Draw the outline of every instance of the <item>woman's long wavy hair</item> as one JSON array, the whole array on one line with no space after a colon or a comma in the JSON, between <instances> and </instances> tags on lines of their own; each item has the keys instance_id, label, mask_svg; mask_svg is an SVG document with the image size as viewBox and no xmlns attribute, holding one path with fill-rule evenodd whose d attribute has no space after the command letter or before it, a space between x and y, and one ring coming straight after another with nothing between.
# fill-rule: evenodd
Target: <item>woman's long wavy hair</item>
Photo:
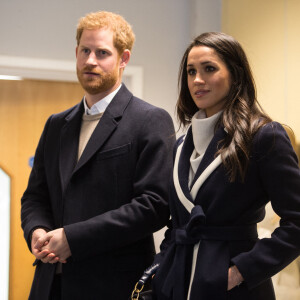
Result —
<instances>
[{"instance_id":1,"label":"woman's long wavy hair","mask_svg":"<svg viewBox=\"0 0 300 300\"><path fill-rule=\"evenodd\" d=\"M250 66L245 53L240 44L232 37L223 33L217 32L210 32L202 34L194 39L185 52L180 65L178 81L179 95L176 107L177 111L177 115L181 126L185 127L190 123L193 116L199 109L195 104L188 89L187 76L187 62L189 53L193 47L204 46L214 49L216 53L225 63L231 75L231 80L232 84L226 100L223 112L219 122L225 127L228 134L219 149L217 154L221 154L223 164L228 172L230 182L236 181L238 175L243 182L249 161L249 155L253 138L258 129L267 123L272 121L268 115L264 113L256 98L256 89Z\"/></svg>"}]
</instances>

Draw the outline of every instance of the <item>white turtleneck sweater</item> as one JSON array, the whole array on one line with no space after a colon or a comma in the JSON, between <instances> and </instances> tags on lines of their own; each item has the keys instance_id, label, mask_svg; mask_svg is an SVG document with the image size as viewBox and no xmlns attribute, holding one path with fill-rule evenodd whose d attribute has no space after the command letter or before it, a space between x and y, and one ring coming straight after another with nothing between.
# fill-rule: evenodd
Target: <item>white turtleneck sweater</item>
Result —
<instances>
[{"instance_id":1,"label":"white turtleneck sweater","mask_svg":"<svg viewBox=\"0 0 300 300\"><path fill-rule=\"evenodd\" d=\"M195 148L190 158L189 186L190 186L206 150L214 135L215 126L222 112L222 111L219 112L210 117L207 118L205 112L202 110L198 110L193 117L191 123L192 127L192 131L194 146Z\"/></svg>"}]
</instances>

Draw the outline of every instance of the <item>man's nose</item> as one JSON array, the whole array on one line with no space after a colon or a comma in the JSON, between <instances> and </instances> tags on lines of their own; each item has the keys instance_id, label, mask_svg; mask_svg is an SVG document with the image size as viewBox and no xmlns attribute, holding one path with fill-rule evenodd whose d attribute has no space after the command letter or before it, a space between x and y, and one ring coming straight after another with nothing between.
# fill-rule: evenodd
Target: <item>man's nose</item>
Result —
<instances>
[{"instance_id":1,"label":"man's nose","mask_svg":"<svg viewBox=\"0 0 300 300\"><path fill-rule=\"evenodd\" d=\"M87 64L91 65L95 65L97 64L97 60L96 56L94 52L91 52L88 57L86 63Z\"/></svg>"}]
</instances>

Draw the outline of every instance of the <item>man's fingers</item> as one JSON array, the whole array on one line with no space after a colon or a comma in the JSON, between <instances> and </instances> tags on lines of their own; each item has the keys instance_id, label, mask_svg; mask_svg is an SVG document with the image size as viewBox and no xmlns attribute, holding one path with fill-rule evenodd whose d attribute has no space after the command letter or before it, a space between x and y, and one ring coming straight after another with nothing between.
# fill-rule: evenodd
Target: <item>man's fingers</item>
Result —
<instances>
[{"instance_id":1,"label":"man's fingers","mask_svg":"<svg viewBox=\"0 0 300 300\"><path fill-rule=\"evenodd\" d=\"M35 249L40 249L44 246L48 244L51 237L50 237L46 235L43 235L45 236L39 238L36 242L34 246Z\"/></svg>"},{"instance_id":2,"label":"man's fingers","mask_svg":"<svg viewBox=\"0 0 300 300\"><path fill-rule=\"evenodd\" d=\"M50 254L49 250L46 249L42 251L34 250L33 253L34 254L36 258L41 260L48 256Z\"/></svg>"},{"instance_id":3,"label":"man's fingers","mask_svg":"<svg viewBox=\"0 0 300 300\"><path fill-rule=\"evenodd\" d=\"M59 258L55 256L55 254L54 253L50 253L47 255L42 259L40 260L44 263L54 263L58 262Z\"/></svg>"},{"instance_id":4,"label":"man's fingers","mask_svg":"<svg viewBox=\"0 0 300 300\"><path fill-rule=\"evenodd\" d=\"M55 257L48 262L52 264L59 262L59 257Z\"/></svg>"}]
</instances>

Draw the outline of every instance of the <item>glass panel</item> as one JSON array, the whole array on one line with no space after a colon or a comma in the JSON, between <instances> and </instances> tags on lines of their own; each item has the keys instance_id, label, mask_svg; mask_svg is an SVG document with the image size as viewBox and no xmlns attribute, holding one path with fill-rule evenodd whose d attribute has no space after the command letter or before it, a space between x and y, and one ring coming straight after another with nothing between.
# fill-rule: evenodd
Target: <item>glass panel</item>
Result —
<instances>
[{"instance_id":1,"label":"glass panel","mask_svg":"<svg viewBox=\"0 0 300 300\"><path fill-rule=\"evenodd\" d=\"M10 232L10 178L0 167L0 234L1 238L0 257L0 300L8 300L9 278L9 254Z\"/></svg>"}]
</instances>

